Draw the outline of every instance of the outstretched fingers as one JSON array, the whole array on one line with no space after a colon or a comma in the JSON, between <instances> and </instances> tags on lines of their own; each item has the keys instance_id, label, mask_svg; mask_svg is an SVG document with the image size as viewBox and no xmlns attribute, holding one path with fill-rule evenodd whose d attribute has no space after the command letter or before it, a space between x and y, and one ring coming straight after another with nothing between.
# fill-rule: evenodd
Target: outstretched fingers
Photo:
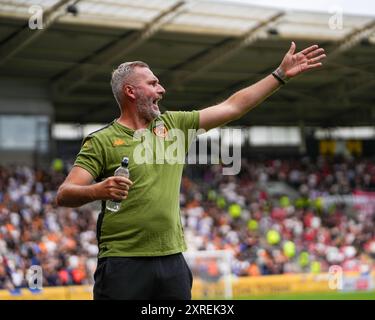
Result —
<instances>
[{"instance_id":1,"label":"outstretched fingers","mask_svg":"<svg viewBox=\"0 0 375 320\"><path fill-rule=\"evenodd\" d=\"M319 55L319 56L308 60L308 63L309 65L314 64L324 59L325 57L326 59L326 55L324 54L323 54Z\"/></svg>"},{"instance_id":2,"label":"outstretched fingers","mask_svg":"<svg viewBox=\"0 0 375 320\"><path fill-rule=\"evenodd\" d=\"M304 50L301 51L301 53L305 54L303 55L307 55L311 52L312 52L318 48L318 45L313 45L309 47L304 49Z\"/></svg>"},{"instance_id":3,"label":"outstretched fingers","mask_svg":"<svg viewBox=\"0 0 375 320\"><path fill-rule=\"evenodd\" d=\"M294 41L292 41L291 44L291 46L288 52L289 54L293 55L295 51L296 47L296 45Z\"/></svg>"},{"instance_id":4,"label":"outstretched fingers","mask_svg":"<svg viewBox=\"0 0 375 320\"><path fill-rule=\"evenodd\" d=\"M306 55L307 58L310 59L315 57L325 52L326 51L322 48L318 48L307 54Z\"/></svg>"},{"instance_id":5,"label":"outstretched fingers","mask_svg":"<svg viewBox=\"0 0 375 320\"><path fill-rule=\"evenodd\" d=\"M319 63L311 64L307 65L305 69L306 70L315 69L313 68L321 67L322 65L322 64L320 61Z\"/></svg>"}]
</instances>

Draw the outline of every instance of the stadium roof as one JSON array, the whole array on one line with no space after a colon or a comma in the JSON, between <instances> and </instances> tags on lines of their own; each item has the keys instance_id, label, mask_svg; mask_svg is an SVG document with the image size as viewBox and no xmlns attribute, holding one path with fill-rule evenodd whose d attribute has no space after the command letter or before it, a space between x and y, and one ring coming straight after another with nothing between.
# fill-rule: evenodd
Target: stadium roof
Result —
<instances>
[{"instance_id":1,"label":"stadium roof","mask_svg":"<svg viewBox=\"0 0 375 320\"><path fill-rule=\"evenodd\" d=\"M325 48L329 57L324 68L294 80L252 112L236 123L243 125L285 125L303 123L307 125L331 126L342 125L373 125L375 118L375 45L375 16L340 15L341 13L318 13L295 11L220 1L133 0L0 0L0 73L2 77L12 77L46 85L54 103L56 122L108 122L118 115L118 111L109 86L110 74L114 67L123 61L142 60L148 63L166 88L167 93L161 104L164 110L191 110L219 102L235 91L258 80L269 73L277 66L293 39L297 44L297 49L316 43ZM43 9L43 29L31 30L28 23L31 16L37 14L39 8Z\"/></svg>"}]
</instances>

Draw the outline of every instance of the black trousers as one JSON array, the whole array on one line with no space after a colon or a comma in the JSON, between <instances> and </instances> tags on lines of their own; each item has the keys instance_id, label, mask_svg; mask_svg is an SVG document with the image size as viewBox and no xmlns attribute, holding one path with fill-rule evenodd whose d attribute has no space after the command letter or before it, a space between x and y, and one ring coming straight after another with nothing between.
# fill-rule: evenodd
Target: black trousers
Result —
<instances>
[{"instance_id":1,"label":"black trousers","mask_svg":"<svg viewBox=\"0 0 375 320\"><path fill-rule=\"evenodd\" d=\"M95 282L94 289L94 300L120 299L133 300L166 300L170 299L179 300L191 300L192 274L186 262L182 253L157 257L114 257L102 258L98 260L98 265L94 275Z\"/></svg>"}]
</instances>

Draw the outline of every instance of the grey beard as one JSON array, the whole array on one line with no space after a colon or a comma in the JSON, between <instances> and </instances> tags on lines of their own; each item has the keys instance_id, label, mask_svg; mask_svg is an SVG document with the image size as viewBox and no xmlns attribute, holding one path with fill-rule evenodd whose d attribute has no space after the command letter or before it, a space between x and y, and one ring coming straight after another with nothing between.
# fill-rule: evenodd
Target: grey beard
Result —
<instances>
[{"instance_id":1,"label":"grey beard","mask_svg":"<svg viewBox=\"0 0 375 320\"><path fill-rule=\"evenodd\" d=\"M139 115L143 118L148 122L150 122L156 118L160 115L160 111L155 111L152 107L152 100L143 97L139 97L138 101L137 102L137 108Z\"/></svg>"}]
</instances>

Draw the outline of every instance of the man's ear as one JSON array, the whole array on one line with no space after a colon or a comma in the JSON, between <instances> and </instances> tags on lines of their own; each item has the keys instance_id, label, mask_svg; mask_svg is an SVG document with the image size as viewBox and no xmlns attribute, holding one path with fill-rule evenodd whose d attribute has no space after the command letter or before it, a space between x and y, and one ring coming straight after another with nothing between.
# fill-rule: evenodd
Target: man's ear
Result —
<instances>
[{"instance_id":1,"label":"man's ear","mask_svg":"<svg viewBox=\"0 0 375 320\"><path fill-rule=\"evenodd\" d=\"M129 85L124 85L123 87L123 91L124 95L128 97L133 100L136 98L135 95L135 88L133 86Z\"/></svg>"}]
</instances>

